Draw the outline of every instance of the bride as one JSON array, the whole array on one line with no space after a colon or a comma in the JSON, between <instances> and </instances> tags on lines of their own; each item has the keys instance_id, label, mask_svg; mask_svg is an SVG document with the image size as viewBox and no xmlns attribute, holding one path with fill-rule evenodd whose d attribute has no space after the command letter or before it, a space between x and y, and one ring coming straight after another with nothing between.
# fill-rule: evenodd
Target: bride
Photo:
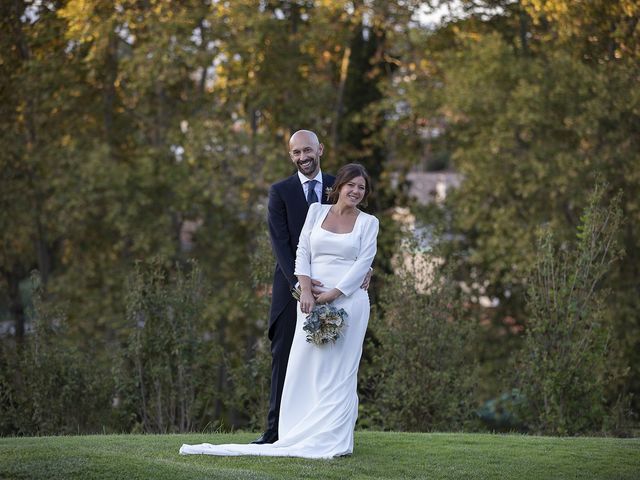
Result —
<instances>
[{"instance_id":1,"label":"bride","mask_svg":"<svg viewBox=\"0 0 640 480\"><path fill-rule=\"evenodd\" d=\"M370 308L368 294L360 286L371 265L376 252L376 240L379 226L377 218L359 210L358 205L365 205L370 189L370 179L364 167L358 164L347 164L339 170L330 196L331 206L314 203L310 206L297 248L295 270L301 289L296 328L290 355L281 402L279 425L279 440L272 444L221 444L181 445L180 454L288 456L310 458L329 458L351 454L353 450L354 429L358 411L357 374ZM344 309L348 315L342 335L336 342L319 346L306 341L303 325L307 316L316 304L326 303ZM311 291L311 278L321 281L325 290L315 298Z\"/></svg>"}]
</instances>

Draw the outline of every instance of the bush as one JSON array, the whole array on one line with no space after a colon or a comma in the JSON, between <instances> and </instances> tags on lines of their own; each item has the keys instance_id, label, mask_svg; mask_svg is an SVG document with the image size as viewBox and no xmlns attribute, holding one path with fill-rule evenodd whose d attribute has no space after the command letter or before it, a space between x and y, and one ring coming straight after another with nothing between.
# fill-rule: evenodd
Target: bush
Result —
<instances>
[{"instance_id":1,"label":"bush","mask_svg":"<svg viewBox=\"0 0 640 480\"><path fill-rule=\"evenodd\" d=\"M603 205L603 187L599 186L591 195L590 202L581 219L576 243L557 246L550 228L543 230L540 235L537 259L528 279L527 307L529 312L525 343L517 362L517 382L526 399L521 415L533 432L564 435L597 431L603 428L609 409L605 395L607 383L619 380L612 378L609 363L611 326L607 322L603 306L607 291L603 286L610 266L623 255L616 241L622 216L619 206L619 196L608 206Z\"/></svg>"},{"instance_id":2,"label":"bush","mask_svg":"<svg viewBox=\"0 0 640 480\"><path fill-rule=\"evenodd\" d=\"M230 393L226 403L232 413L232 419L235 427L241 427L253 431L265 430L269 404L271 368L270 342L265 332L264 337L254 343L243 360L234 362L228 361L228 370L231 386Z\"/></svg>"},{"instance_id":3,"label":"bush","mask_svg":"<svg viewBox=\"0 0 640 480\"><path fill-rule=\"evenodd\" d=\"M221 351L214 333L208 330L205 318L205 301L207 292L201 271L196 263L189 264L190 269L186 274L181 268L167 269L159 259L146 263L139 263L129 281L127 297L127 320L132 330L116 371L118 398L118 410L121 416L128 419L133 430L162 433L171 432L183 432L203 428L214 421L211 405L220 394L215 387L216 370L222 363Z\"/></svg>"},{"instance_id":4,"label":"bush","mask_svg":"<svg viewBox=\"0 0 640 480\"><path fill-rule=\"evenodd\" d=\"M381 311L371 318L369 341L364 353L372 359L362 372L360 386L362 401L359 426L408 431L449 430L463 428L473 417L473 397L475 386L476 363L470 351L474 336L474 324L462 317L462 302L457 284L435 255L422 252L415 246L403 248L403 265L396 264L396 274L385 277L380 296Z\"/></svg>"},{"instance_id":5,"label":"bush","mask_svg":"<svg viewBox=\"0 0 640 480\"><path fill-rule=\"evenodd\" d=\"M268 337L268 322L271 297L270 291L273 275L274 262L268 234L264 233L253 238L253 252L250 258L251 288L242 298L245 310L252 313L258 320L259 327L263 332L261 336L248 338L246 351L225 355L227 362L231 389L226 401L227 406L233 414L234 426L240 425L254 431L265 429L269 403L271 372L271 364L270 341Z\"/></svg>"},{"instance_id":6,"label":"bush","mask_svg":"<svg viewBox=\"0 0 640 480\"><path fill-rule=\"evenodd\" d=\"M25 336L23 345L3 341L0 356L0 435L43 435L99 432L105 428L105 420L109 420L113 387L110 376L91 360L90 355L81 352L73 345L69 344L67 336L67 318L64 312L54 309L43 300L39 277L36 272L32 277L35 292L33 298L34 304L32 314L33 332Z\"/></svg>"}]
</instances>

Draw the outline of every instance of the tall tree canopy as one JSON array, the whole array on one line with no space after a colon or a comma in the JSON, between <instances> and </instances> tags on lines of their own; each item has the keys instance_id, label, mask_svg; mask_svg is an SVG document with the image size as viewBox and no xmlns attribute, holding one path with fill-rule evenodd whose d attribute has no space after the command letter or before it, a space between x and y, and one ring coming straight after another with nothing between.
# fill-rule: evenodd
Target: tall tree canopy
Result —
<instances>
[{"instance_id":1,"label":"tall tree canopy","mask_svg":"<svg viewBox=\"0 0 640 480\"><path fill-rule=\"evenodd\" d=\"M248 346L264 329L264 313L246 308L247 292L252 292L250 257L260 243L255 232L264 232L267 185L293 171L286 154L288 136L298 128L316 129L325 145L324 168L330 171L349 161L363 162L373 175L376 187L371 204L383 222L378 266L387 271L397 246L391 207L407 204L405 174L413 169L454 169L463 175L462 185L437 212L453 235L448 261L457 266L457 279L472 287L465 315L489 322L485 340L501 340L502 349L478 348L487 367L485 396L497 394L502 385L491 377L497 368L491 362L511 355L527 322L524 297L526 272L534 262L538 226L550 225L561 243L573 236L589 191L598 178L608 182L608 198L621 190L624 225L619 236L627 256L605 280L611 289L607 311L615 336L617 381L610 385L609 400L640 391L640 292L637 281L640 262L640 91L637 87L640 76L639 4L632 0L574 2L567 0L250 0L126 1L82 0L31 2L15 0L0 5L0 230L0 312L14 327L12 338L23 339L27 317L25 283L31 269L40 270L47 301L69 311L69 337L104 360L128 336L123 287L136 262L160 256L167 266L196 257L212 290L204 313L219 342L237 355L251 355ZM481 308L474 297L481 293L500 299L498 308ZM427 13L449 11L439 23L426 24Z\"/></svg>"}]
</instances>

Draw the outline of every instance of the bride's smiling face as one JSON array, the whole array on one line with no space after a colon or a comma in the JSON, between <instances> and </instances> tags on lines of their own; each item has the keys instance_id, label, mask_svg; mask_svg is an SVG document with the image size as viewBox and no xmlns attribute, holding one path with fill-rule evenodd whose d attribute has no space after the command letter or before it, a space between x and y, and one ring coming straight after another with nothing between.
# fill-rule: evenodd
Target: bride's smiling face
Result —
<instances>
[{"instance_id":1,"label":"bride's smiling face","mask_svg":"<svg viewBox=\"0 0 640 480\"><path fill-rule=\"evenodd\" d=\"M345 183L340 190L339 195L339 202L345 205L355 207L362 202L366 192L366 180L361 176L357 176Z\"/></svg>"}]
</instances>

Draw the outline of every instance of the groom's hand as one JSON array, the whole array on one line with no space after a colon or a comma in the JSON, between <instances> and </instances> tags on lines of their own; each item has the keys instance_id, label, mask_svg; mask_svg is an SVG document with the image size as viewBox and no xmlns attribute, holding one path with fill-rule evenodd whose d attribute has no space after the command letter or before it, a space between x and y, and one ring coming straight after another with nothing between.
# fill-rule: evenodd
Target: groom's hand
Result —
<instances>
[{"instance_id":1,"label":"groom's hand","mask_svg":"<svg viewBox=\"0 0 640 480\"><path fill-rule=\"evenodd\" d=\"M321 294L315 299L318 304L327 304L332 302L343 294L339 289L334 288Z\"/></svg>"},{"instance_id":2,"label":"groom's hand","mask_svg":"<svg viewBox=\"0 0 640 480\"><path fill-rule=\"evenodd\" d=\"M366 275L360 288L366 290L368 290L371 278L373 273L373 269L371 267Z\"/></svg>"},{"instance_id":3,"label":"groom's hand","mask_svg":"<svg viewBox=\"0 0 640 480\"><path fill-rule=\"evenodd\" d=\"M311 279L311 289L313 296L317 298L323 291L320 287L322 287L323 283L317 280Z\"/></svg>"}]
</instances>

